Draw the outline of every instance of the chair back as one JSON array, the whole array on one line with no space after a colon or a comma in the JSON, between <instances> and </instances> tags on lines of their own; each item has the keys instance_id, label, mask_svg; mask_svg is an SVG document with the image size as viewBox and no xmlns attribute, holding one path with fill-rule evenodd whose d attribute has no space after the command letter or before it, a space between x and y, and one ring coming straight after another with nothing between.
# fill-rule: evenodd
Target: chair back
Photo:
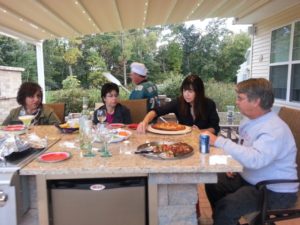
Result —
<instances>
[{"instance_id":1,"label":"chair back","mask_svg":"<svg viewBox=\"0 0 300 225\"><path fill-rule=\"evenodd\" d=\"M137 123L141 122L147 113L147 99L137 99L135 100L120 100L119 103L125 106L130 110L131 118L133 123Z\"/></svg>"},{"instance_id":2,"label":"chair back","mask_svg":"<svg viewBox=\"0 0 300 225\"><path fill-rule=\"evenodd\" d=\"M48 103L43 105L47 106L48 108L52 108L55 113L62 123L66 122L65 121L65 103Z\"/></svg>"},{"instance_id":3,"label":"chair back","mask_svg":"<svg viewBox=\"0 0 300 225\"><path fill-rule=\"evenodd\" d=\"M298 177L300 177L300 134L300 110L285 107L281 107L278 114L281 119L288 125L292 132L293 133L296 144L297 150L297 159L296 159L298 167Z\"/></svg>"}]
</instances>

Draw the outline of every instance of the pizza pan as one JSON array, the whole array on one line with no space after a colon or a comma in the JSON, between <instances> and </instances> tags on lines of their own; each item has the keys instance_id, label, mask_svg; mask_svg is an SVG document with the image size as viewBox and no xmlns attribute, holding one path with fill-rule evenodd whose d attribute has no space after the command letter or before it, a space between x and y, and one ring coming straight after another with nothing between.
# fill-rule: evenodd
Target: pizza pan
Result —
<instances>
[{"instance_id":1,"label":"pizza pan","mask_svg":"<svg viewBox=\"0 0 300 225\"><path fill-rule=\"evenodd\" d=\"M174 131L169 131L156 129L154 128L150 125L147 127L147 131L158 134L174 135L176 135L185 134L191 132L192 130L192 128L188 126L187 127L186 125L184 130Z\"/></svg>"}]
</instances>

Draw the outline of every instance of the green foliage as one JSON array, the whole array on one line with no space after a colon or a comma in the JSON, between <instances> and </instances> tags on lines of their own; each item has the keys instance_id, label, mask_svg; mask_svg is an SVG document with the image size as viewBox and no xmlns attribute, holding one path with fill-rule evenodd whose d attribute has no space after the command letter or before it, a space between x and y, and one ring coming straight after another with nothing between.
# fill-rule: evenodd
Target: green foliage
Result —
<instances>
[{"instance_id":1,"label":"green foliage","mask_svg":"<svg viewBox=\"0 0 300 225\"><path fill-rule=\"evenodd\" d=\"M89 86L92 88L100 88L107 82L108 82L101 72L97 71L92 71L88 74L88 78Z\"/></svg>"},{"instance_id":2,"label":"green foliage","mask_svg":"<svg viewBox=\"0 0 300 225\"><path fill-rule=\"evenodd\" d=\"M235 81L236 77L236 73L239 66L244 60L243 56L250 45L250 38L246 33L235 35L225 27L225 19L215 19L210 21L204 30L196 30L194 26L188 27L181 25L176 25L170 26L172 33L170 38L174 38L181 44L183 51L183 55L182 74L194 73L199 75L204 81L213 78L220 81Z\"/></svg>"},{"instance_id":3,"label":"green foliage","mask_svg":"<svg viewBox=\"0 0 300 225\"><path fill-rule=\"evenodd\" d=\"M63 57L66 62L67 63L71 65L76 63L79 57L83 56L82 55L81 51L77 48L71 48L66 52L65 53Z\"/></svg>"},{"instance_id":4,"label":"green foliage","mask_svg":"<svg viewBox=\"0 0 300 225\"><path fill-rule=\"evenodd\" d=\"M4 36L0 36L0 65L4 66L19 67L24 68L25 70L22 74L22 80L25 81L37 81L37 71L36 60L35 47L32 45Z\"/></svg>"},{"instance_id":5,"label":"green foliage","mask_svg":"<svg viewBox=\"0 0 300 225\"><path fill-rule=\"evenodd\" d=\"M80 80L78 80L76 76L72 75L69 75L66 79L62 81L63 89L72 89L79 88L80 86Z\"/></svg>"},{"instance_id":6,"label":"green foliage","mask_svg":"<svg viewBox=\"0 0 300 225\"><path fill-rule=\"evenodd\" d=\"M175 74L172 72L171 72L168 74L168 78L163 81L162 83L157 85L158 87L159 94L166 94L167 96L168 97L174 99L180 95L180 87L183 80L183 76L180 74Z\"/></svg>"},{"instance_id":7,"label":"green foliage","mask_svg":"<svg viewBox=\"0 0 300 225\"><path fill-rule=\"evenodd\" d=\"M205 85L205 95L215 101L218 110L221 111L226 111L226 105L235 105L236 94L235 91L235 84L231 83L227 83L215 81L214 79L211 79L204 83Z\"/></svg>"},{"instance_id":8,"label":"green foliage","mask_svg":"<svg viewBox=\"0 0 300 225\"><path fill-rule=\"evenodd\" d=\"M94 110L95 103L100 102L102 102L101 97L101 89L90 89L74 88L72 89L65 89L54 91L47 91L46 94L46 102L48 103L61 102L65 102L66 104L66 111L67 113L72 112L81 112L82 110L82 98L84 97L88 97L89 101L89 109ZM119 99L128 99L128 93L121 89L120 88Z\"/></svg>"},{"instance_id":9,"label":"green foliage","mask_svg":"<svg viewBox=\"0 0 300 225\"><path fill-rule=\"evenodd\" d=\"M216 80L230 81L235 82L236 80L236 74L240 64L242 64L245 60L244 56L246 51L249 47L251 43L251 41L249 35L245 33L242 33L226 37L223 42L219 49L221 54L220 55L217 60L218 68L214 76Z\"/></svg>"},{"instance_id":10,"label":"green foliage","mask_svg":"<svg viewBox=\"0 0 300 225\"><path fill-rule=\"evenodd\" d=\"M101 88L102 85L106 82L107 82L106 78L102 75L103 73L103 72L107 71L106 64L103 58L104 57L99 56L94 50L91 50L89 55L87 57L87 63L90 67L89 73L88 74L88 78L89 86L92 88Z\"/></svg>"},{"instance_id":11,"label":"green foliage","mask_svg":"<svg viewBox=\"0 0 300 225\"><path fill-rule=\"evenodd\" d=\"M172 71L176 73L179 73L181 69L183 56L183 52L181 47L179 43L173 42L172 42L167 45L161 46L159 50L159 52L156 59L157 60L160 62L161 70L165 72L168 71Z\"/></svg>"},{"instance_id":12,"label":"green foliage","mask_svg":"<svg viewBox=\"0 0 300 225\"><path fill-rule=\"evenodd\" d=\"M48 91L47 94L47 102L62 102L66 103L66 111L67 113L72 112L81 112L82 110L82 98L84 97L88 97L89 101L89 108L94 109L95 102L99 102L100 97L100 93L98 90L94 89L88 90L80 88L75 88L73 89L66 89L55 91Z\"/></svg>"},{"instance_id":13,"label":"green foliage","mask_svg":"<svg viewBox=\"0 0 300 225\"><path fill-rule=\"evenodd\" d=\"M64 55L65 49L65 43L60 40L56 39L52 40L46 40L43 45L44 57L45 80L47 89L48 90L58 89L62 87L62 81L67 77L68 73L68 66L65 62L62 56Z\"/></svg>"}]
</instances>

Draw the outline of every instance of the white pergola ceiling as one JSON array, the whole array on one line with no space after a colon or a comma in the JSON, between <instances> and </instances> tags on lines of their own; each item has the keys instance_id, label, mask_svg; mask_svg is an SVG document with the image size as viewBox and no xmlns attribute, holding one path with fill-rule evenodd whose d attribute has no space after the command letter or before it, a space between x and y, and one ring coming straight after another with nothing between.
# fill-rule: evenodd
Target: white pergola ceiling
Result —
<instances>
[{"instance_id":1,"label":"white pergola ceiling","mask_svg":"<svg viewBox=\"0 0 300 225\"><path fill-rule=\"evenodd\" d=\"M253 24L257 22L273 15L296 4L299 4L299 0L0 0L0 33L11 35L20 38L29 42L34 42L61 37L73 37L90 34L119 31L137 28L143 28L158 25L181 23L185 21L218 17L220 18L235 17L238 24Z\"/></svg>"}]
</instances>

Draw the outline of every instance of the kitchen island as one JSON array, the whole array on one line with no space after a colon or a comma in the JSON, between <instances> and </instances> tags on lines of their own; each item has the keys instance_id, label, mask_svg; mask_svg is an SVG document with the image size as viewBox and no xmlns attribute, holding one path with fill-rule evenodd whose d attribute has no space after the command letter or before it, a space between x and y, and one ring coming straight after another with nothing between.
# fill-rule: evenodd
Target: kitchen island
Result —
<instances>
[{"instance_id":1,"label":"kitchen island","mask_svg":"<svg viewBox=\"0 0 300 225\"><path fill-rule=\"evenodd\" d=\"M37 193L36 203L32 201L32 205L37 205L39 222L40 225L49 225L49 219L48 207L47 180L98 178L129 177L147 177L148 181L148 211L149 225L171 225L180 224L197 225L196 206L198 198L198 192L197 185L200 183L213 183L217 182L217 173L226 172L238 172L242 171L242 166L230 157L225 155L222 150L211 147L210 154L200 154L198 149L199 131L194 129L189 134L175 135L162 135L150 133L142 134L137 134L134 130L129 138L132 149L136 149L138 145L153 141L168 141L185 142L193 147L194 153L190 156L185 158L173 160L164 160L148 158L141 155L133 154L120 154L123 143L113 143L108 145L113 157L103 158L97 153L95 157L88 158L82 157L78 148L78 134L60 134L56 128L51 126L40 126L34 128L33 132L35 132L41 136L46 136L50 139L59 137L60 141L47 150L47 152L58 151L66 151L70 152L72 156L70 159L56 163L45 163L35 160L19 171L22 176L30 176L35 182Z\"/></svg>"}]
</instances>

